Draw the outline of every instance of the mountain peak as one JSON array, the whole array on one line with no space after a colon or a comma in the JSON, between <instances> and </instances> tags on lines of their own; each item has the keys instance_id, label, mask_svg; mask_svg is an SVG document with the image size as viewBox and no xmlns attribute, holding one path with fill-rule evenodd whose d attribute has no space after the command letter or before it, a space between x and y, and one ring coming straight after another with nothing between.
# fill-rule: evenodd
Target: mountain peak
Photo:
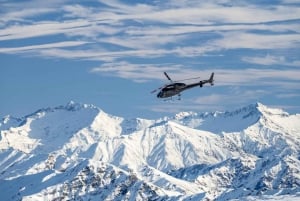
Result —
<instances>
[{"instance_id":1,"label":"mountain peak","mask_svg":"<svg viewBox=\"0 0 300 201\"><path fill-rule=\"evenodd\" d=\"M254 123L258 121L262 114L258 108L264 105L256 103L231 111L226 111L206 112L202 113L186 112L182 112L175 115L174 120L184 125L192 128L204 130L209 131L214 133L231 132L237 132L242 130L246 128Z\"/></svg>"},{"instance_id":2,"label":"mountain peak","mask_svg":"<svg viewBox=\"0 0 300 201\"><path fill-rule=\"evenodd\" d=\"M102 110L97 107L91 104L85 104L74 102L75 101L71 101L66 104L67 105L62 105L54 107L41 108L33 113L30 114L23 117L21 118L25 119L36 116L37 117L45 115L47 113L51 113L61 111L66 111L77 112L86 110L96 111L100 112Z\"/></svg>"},{"instance_id":3,"label":"mountain peak","mask_svg":"<svg viewBox=\"0 0 300 201\"><path fill-rule=\"evenodd\" d=\"M259 102L258 102L230 111L226 111L206 112L202 113L188 112L181 112L177 114L171 119L184 125L193 128L209 131L214 133L231 132L238 132L257 122L262 118L272 118L272 116L289 116L289 114L281 109L273 108L267 106Z\"/></svg>"},{"instance_id":4,"label":"mountain peak","mask_svg":"<svg viewBox=\"0 0 300 201\"><path fill-rule=\"evenodd\" d=\"M100 110L99 108L91 104L85 104L79 103L72 101L71 101L64 106L57 107L60 108L65 108L66 110L73 111L77 111L83 109L96 109Z\"/></svg>"},{"instance_id":5,"label":"mountain peak","mask_svg":"<svg viewBox=\"0 0 300 201\"><path fill-rule=\"evenodd\" d=\"M1 119L0 126L0 130L5 130L11 128L9 127L14 127L19 125L22 120L21 118L16 118L10 115L7 115Z\"/></svg>"},{"instance_id":6,"label":"mountain peak","mask_svg":"<svg viewBox=\"0 0 300 201\"><path fill-rule=\"evenodd\" d=\"M290 114L285 111L283 110L282 109L269 107L261 103L257 102L256 105L257 110L263 114L266 115L276 115L287 116Z\"/></svg>"}]
</instances>

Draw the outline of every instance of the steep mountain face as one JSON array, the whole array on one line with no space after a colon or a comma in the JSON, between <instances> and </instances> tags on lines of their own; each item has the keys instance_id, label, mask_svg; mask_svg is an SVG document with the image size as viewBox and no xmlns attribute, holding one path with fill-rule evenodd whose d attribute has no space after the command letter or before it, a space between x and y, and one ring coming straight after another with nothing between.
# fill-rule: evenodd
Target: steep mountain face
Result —
<instances>
[{"instance_id":1,"label":"steep mountain face","mask_svg":"<svg viewBox=\"0 0 300 201\"><path fill-rule=\"evenodd\" d=\"M0 192L2 200L161 200L219 200L242 199L246 200L263 199L277 199L300 200L300 114L290 115L282 110L269 108L259 103L255 104L230 112L200 113L186 112L180 113L172 117L165 117L157 120L135 119L125 119L107 114L95 106L71 102L65 106L43 109L22 118L4 117L0 124Z\"/></svg>"}]
</instances>

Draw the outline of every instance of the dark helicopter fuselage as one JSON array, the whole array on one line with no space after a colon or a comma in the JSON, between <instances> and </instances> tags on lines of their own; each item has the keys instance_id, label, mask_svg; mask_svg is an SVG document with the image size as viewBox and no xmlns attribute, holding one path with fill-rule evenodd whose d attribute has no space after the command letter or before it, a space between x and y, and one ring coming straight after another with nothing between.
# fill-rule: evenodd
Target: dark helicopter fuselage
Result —
<instances>
[{"instance_id":1,"label":"dark helicopter fuselage","mask_svg":"<svg viewBox=\"0 0 300 201\"><path fill-rule=\"evenodd\" d=\"M198 86L202 87L204 84L209 83L212 85L214 84L213 81L214 74L213 72L208 80L202 80L196 83L188 84L183 83L179 82L173 82L170 78L166 72L164 72L165 75L172 83L159 88L160 90L158 94L157 93L157 98L166 98L171 97L177 95L180 97L182 91ZM156 92L158 89L151 92L152 93Z\"/></svg>"},{"instance_id":2,"label":"dark helicopter fuselage","mask_svg":"<svg viewBox=\"0 0 300 201\"><path fill-rule=\"evenodd\" d=\"M193 87L198 86L202 87L202 83L200 82L198 83L190 84L188 85L184 83L174 83L167 85L161 89L159 93L157 95L158 98L166 98L174 96L181 93L183 91L187 89L189 89Z\"/></svg>"}]
</instances>

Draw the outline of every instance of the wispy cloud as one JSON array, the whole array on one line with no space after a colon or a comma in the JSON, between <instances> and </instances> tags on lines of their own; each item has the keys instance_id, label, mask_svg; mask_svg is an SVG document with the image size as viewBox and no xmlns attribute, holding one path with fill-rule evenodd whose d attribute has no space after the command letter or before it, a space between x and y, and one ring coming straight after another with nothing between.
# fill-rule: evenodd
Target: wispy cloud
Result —
<instances>
[{"instance_id":1,"label":"wispy cloud","mask_svg":"<svg viewBox=\"0 0 300 201\"><path fill-rule=\"evenodd\" d=\"M165 71L172 72L170 73L174 80L177 80L191 77L195 77L195 75L199 75L204 79L208 78L211 73L215 71L216 86L237 86L235 85L243 86L272 86L276 85L278 87L295 88L298 84L300 75L300 71L296 69L255 69L251 68L247 69L240 68L236 69L214 69L210 68L202 69L197 70L197 69L184 67L181 65L167 64L133 64L126 62L122 62L118 63L112 62L114 63L107 63L103 65L98 67L92 68L90 72L94 73L107 74L111 76L116 76L128 79L137 81L142 80L165 80L165 76L162 76L162 72Z\"/></svg>"},{"instance_id":2,"label":"wispy cloud","mask_svg":"<svg viewBox=\"0 0 300 201\"><path fill-rule=\"evenodd\" d=\"M93 68L89 71L92 73L97 73L104 74L112 76L116 76L121 77L126 79L130 79L138 82L143 81L158 79L159 80L164 79L162 72L166 71L171 72L177 71L179 74L181 71L182 66L178 65L170 64L171 65L165 64L133 64L123 61L124 62L116 63L108 63L101 65L103 66Z\"/></svg>"},{"instance_id":3,"label":"wispy cloud","mask_svg":"<svg viewBox=\"0 0 300 201\"><path fill-rule=\"evenodd\" d=\"M244 32L253 30L260 31L267 31L277 33L295 32L295 33L299 32L298 23L296 22L286 24L268 24L270 23L264 24L260 23L248 24L222 24L214 25L216 24L210 25L178 25L176 24L165 27L163 26L154 25L149 27L147 26L136 27L132 26L133 27L129 27L124 31L129 35L177 35L182 34L199 33L204 32L202 33L212 32L216 33L232 31L244 31Z\"/></svg>"},{"instance_id":4,"label":"wispy cloud","mask_svg":"<svg viewBox=\"0 0 300 201\"><path fill-rule=\"evenodd\" d=\"M299 99L300 95L299 93L286 93L284 94L278 94L276 95L277 97L285 99L286 97L286 99L291 98L297 98L298 97Z\"/></svg>"},{"instance_id":5,"label":"wispy cloud","mask_svg":"<svg viewBox=\"0 0 300 201\"><path fill-rule=\"evenodd\" d=\"M223 6L230 1L214 1L210 3L185 2L177 3L172 1L166 2L162 6L142 4L127 5L118 1L100 1L99 6L93 7L85 5L73 4L62 5L59 1L54 1L48 9L42 10L44 4L32 0L28 4L10 4L10 7L26 7L20 12L13 11L3 14L2 19L6 22L13 20L30 18L44 14L61 12L59 20L43 20L39 18L33 23L24 23L5 26L0 32L0 41L7 41L52 36L64 36L69 40L82 40L87 41L91 44L99 43L101 45L92 45L87 48L72 50L66 50L61 46L54 49L50 47L41 49L40 45L34 44L29 45L30 51L37 51L34 55L66 58L99 60L108 61L124 59L129 56L131 57L148 58L160 57L171 54L182 57L192 57L201 56L207 53L230 49L239 49L243 48L260 49L299 47L300 37L297 21L286 24L276 22L299 19L300 8L293 6L285 6L259 7L254 5L240 4L229 6ZM211 37L198 41L195 35L204 36L208 33L212 33ZM17 52L15 47L6 47L7 52ZM33 9L28 5L38 3L40 9ZM269 33L253 33L258 30ZM18 54L22 49L26 50L25 46L19 48ZM57 11L58 4L60 7Z\"/></svg>"},{"instance_id":6,"label":"wispy cloud","mask_svg":"<svg viewBox=\"0 0 300 201\"><path fill-rule=\"evenodd\" d=\"M284 3L289 4L300 4L300 0L280 0Z\"/></svg>"},{"instance_id":7,"label":"wispy cloud","mask_svg":"<svg viewBox=\"0 0 300 201\"><path fill-rule=\"evenodd\" d=\"M160 6L153 4L126 4L119 1L99 1L99 6L92 7L82 4L63 4L58 1L53 2L48 9L36 11L28 6L38 1L30 1L18 15L15 10L8 11L3 14L4 22L21 18L27 19L42 14L59 12L55 9L59 4L60 20L43 20L39 18L33 23L9 24L0 30L0 42L7 44L6 41L53 36L62 36L63 40L54 43L32 44L25 46L17 46L11 47L7 45L0 48L0 53L20 54L29 53L35 56L64 58L69 59L101 60L105 63L92 69L91 73L102 73L138 81L144 80L157 79L162 71L169 71L174 72L175 76L183 73L187 76L198 74L209 75L212 70L208 69L195 70L191 64L188 68L184 65L171 63L151 64L142 60L136 64L128 62L126 58L136 58L143 59L167 57L171 55L178 58L197 57L210 53L218 53L222 51L247 49L258 50L266 50L298 48L300 43L300 35L298 27L300 8L296 6L284 5L278 5L263 7L245 2L238 4L233 4L229 1L213 1L209 3L189 2L176 3L172 1L166 2ZM214 67L220 86L240 84L268 83L269 80L284 79L299 81L299 71L286 69L245 69L236 65L236 69L222 69L222 67ZM295 66L299 65L299 60L288 60L286 55L273 56L268 54L265 56L243 56L239 59L243 62L264 65L280 65ZM19 7L24 4L8 4L12 7ZM43 4L39 2L39 7L43 9Z\"/></svg>"},{"instance_id":8,"label":"wispy cloud","mask_svg":"<svg viewBox=\"0 0 300 201\"><path fill-rule=\"evenodd\" d=\"M155 21L170 24L215 24L216 22L221 23L259 23L277 21L283 21L287 20L298 19L299 15L296 14L300 10L298 7L288 6L275 6L268 8L262 8L254 5L248 6L247 5L241 6L225 6L218 4L205 4L201 3L197 5L191 6L185 4L180 7L172 7L168 6L164 7L158 7L142 5L128 6L112 0L113 4L105 2L110 6L115 8L123 14L119 15L114 15L114 20L130 20ZM147 8L145 9L136 9L139 8Z\"/></svg>"},{"instance_id":9,"label":"wispy cloud","mask_svg":"<svg viewBox=\"0 0 300 201\"><path fill-rule=\"evenodd\" d=\"M277 56L269 55L269 54L263 57L243 57L242 60L246 62L263 65L267 65L267 66L271 65L275 65L292 66L299 67L300 65L300 60L296 61L298 60L291 61L287 61L285 56Z\"/></svg>"},{"instance_id":10,"label":"wispy cloud","mask_svg":"<svg viewBox=\"0 0 300 201\"><path fill-rule=\"evenodd\" d=\"M64 42L50 43L46 44L36 45L27 46L11 48L0 48L0 53L16 53L30 51L35 51L41 49L57 48L62 47L69 47L80 46L88 43L89 42L79 41L66 41Z\"/></svg>"},{"instance_id":11,"label":"wispy cloud","mask_svg":"<svg viewBox=\"0 0 300 201\"><path fill-rule=\"evenodd\" d=\"M12 54L51 59L56 58L72 60L87 60L94 65L89 72L103 76L117 77L139 82L156 81L163 84L167 81L162 72L167 71L174 80L178 80L198 76L205 80L210 76L211 72L215 72L215 91L184 101L189 104L176 103L153 106L152 110L159 111L206 110L224 109L220 105L238 104L256 100L269 95L273 98L293 99L299 90L300 76L299 64L300 36L299 24L300 20L300 6L298 0L285 0L273 2L250 1L214 0L208 2L195 0L137 1L104 0L83 2L66 0L55 0L49 1L29 0L24 2L18 1L2 1L0 9L0 55ZM268 89L272 89L270 95Z\"/></svg>"},{"instance_id":12,"label":"wispy cloud","mask_svg":"<svg viewBox=\"0 0 300 201\"><path fill-rule=\"evenodd\" d=\"M10 21L19 22L27 22L25 23L31 22L35 18L33 17L38 17L42 15L46 15L52 13L58 12L60 7L69 0L58 0L46 1L32 0L15 2L9 1L5 1L5 0L1 2L0 15L0 25L5 25L6 23L10 23Z\"/></svg>"},{"instance_id":13,"label":"wispy cloud","mask_svg":"<svg viewBox=\"0 0 300 201\"><path fill-rule=\"evenodd\" d=\"M65 34L66 35L69 33L86 28L87 27L91 25L87 22L83 20L73 20L75 21L59 22L55 22L43 21L39 23L28 25L16 25L10 26L7 28L0 30L0 41L10 40L23 39L29 38L46 36L53 35Z\"/></svg>"},{"instance_id":14,"label":"wispy cloud","mask_svg":"<svg viewBox=\"0 0 300 201\"><path fill-rule=\"evenodd\" d=\"M34 17L40 15L48 13L51 13L55 11L54 9L44 8L39 9L33 8L29 9L21 9L17 11L10 12L5 14L2 14L2 20L0 21L8 22L13 20L18 21L25 21L24 18Z\"/></svg>"},{"instance_id":15,"label":"wispy cloud","mask_svg":"<svg viewBox=\"0 0 300 201\"><path fill-rule=\"evenodd\" d=\"M264 90L247 90L243 91L239 90L238 94L237 92L228 94L219 94L221 93L215 94L211 94L206 96L202 96L192 100L193 104L200 104L209 105L213 105L225 103L233 105L238 105L242 104L246 101L251 102L259 99L259 97L264 95L269 94L269 92Z\"/></svg>"},{"instance_id":16,"label":"wispy cloud","mask_svg":"<svg viewBox=\"0 0 300 201\"><path fill-rule=\"evenodd\" d=\"M215 45L219 47L221 47L225 49L237 49L241 48L260 49L270 49L285 48L289 48L298 47L300 43L300 34L259 34L255 33L235 32L229 32L225 33L222 34L224 38L214 41Z\"/></svg>"},{"instance_id":17,"label":"wispy cloud","mask_svg":"<svg viewBox=\"0 0 300 201\"><path fill-rule=\"evenodd\" d=\"M94 12L92 8L83 6L81 5L75 4L77 5L67 5L63 6L63 11L65 11L64 17L69 18L89 18L90 15Z\"/></svg>"}]
</instances>

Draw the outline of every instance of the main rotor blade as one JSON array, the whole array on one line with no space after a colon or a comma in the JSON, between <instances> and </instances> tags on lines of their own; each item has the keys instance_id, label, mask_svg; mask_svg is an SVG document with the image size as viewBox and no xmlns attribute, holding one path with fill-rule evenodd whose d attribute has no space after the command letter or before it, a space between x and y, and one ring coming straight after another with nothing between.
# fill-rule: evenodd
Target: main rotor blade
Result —
<instances>
[{"instance_id":1,"label":"main rotor blade","mask_svg":"<svg viewBox=\"0 0 300 201\"><path fill-rule=\"evenodd\" d=\"M157 89L154 90L149 93L154 93L159 90Z\"/></svg>"},{"instance_id":2,"label":"main rotor blade","mask_svg":"<svg viewBox=\"0 0 300 201\"><path fill-rule=\"evenodd\" d=\"M166 72L164 72L164 74L167 78L169 81L173 82Z\"/></svg>"},{"instance_id":3,"label":"main rotor blade","mask_svg":"<svg viewBox=\"0 0 300 201\"><path fill-rule=\"evenodd\" d=\"M192 77L194 78L190 78L179 80L174 81L176 82L184 81L188 80L199 79L201 77Z\"/></svg>"},{"instance_id":4,"label":"main rotor blade","mask_svg":"<svg viewBox=\"0 0 300 201\"><path fill-rule=\"evenodd\" d=\"M153 93L157 92L157 91L162 89L163 87L164 86L160 87L150 92Z\"/></svg>"}]
</instances>

